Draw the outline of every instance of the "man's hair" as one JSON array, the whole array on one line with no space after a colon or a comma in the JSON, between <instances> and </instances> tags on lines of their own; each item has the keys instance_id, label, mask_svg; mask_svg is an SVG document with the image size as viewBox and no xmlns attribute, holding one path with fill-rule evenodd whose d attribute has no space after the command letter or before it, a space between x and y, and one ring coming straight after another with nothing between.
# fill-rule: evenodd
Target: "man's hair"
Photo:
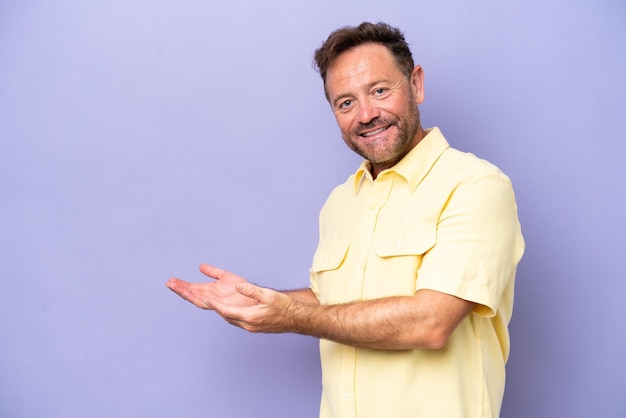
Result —
<instances>
[{"instance_id":1,"label":"man's hair","mask_svg":"<svg viewBox=\"0 0 626 418\"><path fill-rule=\"evenodd\" d=\"M320 48L315 51L314 58L316 68L320 73L325 86L328 69L342 53L361 45L368 43L377 43L386 47L391 53L401 71L409 78L410 78L414 65L412 54L402 32L400 30L382 22L375 24L368 22L363 22L358 27L348 26L338 29L331 33L327 39Z\"/></svg>"}]
</instances>

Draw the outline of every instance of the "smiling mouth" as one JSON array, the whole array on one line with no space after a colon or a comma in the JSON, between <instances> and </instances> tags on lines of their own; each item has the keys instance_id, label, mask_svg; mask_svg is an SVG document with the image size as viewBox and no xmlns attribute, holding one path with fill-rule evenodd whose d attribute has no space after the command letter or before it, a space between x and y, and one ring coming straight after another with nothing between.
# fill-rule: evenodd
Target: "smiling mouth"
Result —
<instances>
[{"instance_id":1,"label":"smiling mouth","mask_svg":"<svg viewBox=\"0 0 626 418\"><path fill-rule=\"evenodd\" d=\"M358 134L363 137L370 137L378 134L385 131L386 130L390 127L390 125L388 126L384 126L374 130L363 133Z\"/></svg>"}]
</instances>

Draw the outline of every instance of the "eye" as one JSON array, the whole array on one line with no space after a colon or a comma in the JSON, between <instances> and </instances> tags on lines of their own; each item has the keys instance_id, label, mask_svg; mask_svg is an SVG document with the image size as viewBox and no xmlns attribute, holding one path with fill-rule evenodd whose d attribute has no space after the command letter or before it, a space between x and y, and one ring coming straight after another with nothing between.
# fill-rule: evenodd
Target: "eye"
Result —
<instances>
[{"instance_id":1,"label":"eye","mask_svg":"<svg viewBox=\"0 0 626 418\"><path fill-rule=\"evenodd\" d=\"M352 100L345 100L339 104L339 108L344 109L348 108L349 107L353 104Z\"/></svg>"},{"instance_id":2,"label":"eye","mask_svg":"<svg viewBox=\"0 0 626 418\"><path fill-rule=\"evenodd\" d=\"M384 94L387 90L388 89L384 88L381 87L374 90L374 94L379 96Z\"/></svg>"}]
</instances>

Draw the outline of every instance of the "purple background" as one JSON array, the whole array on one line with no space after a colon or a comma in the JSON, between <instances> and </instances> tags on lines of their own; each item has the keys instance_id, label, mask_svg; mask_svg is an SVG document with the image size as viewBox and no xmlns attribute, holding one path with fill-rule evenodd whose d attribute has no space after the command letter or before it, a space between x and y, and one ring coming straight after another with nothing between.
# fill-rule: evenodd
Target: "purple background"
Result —
<instances>
[{"instance_id":1,"label":"purple background","mask_svg":"<svg viewBox=\"0 0 626 418\"><path fill-rule=\"evenodd\" d=\"M626 314L624 269L625 199L626 4L620 1L529 1L506 4L495 0L472 2L332 1L304 2L111 0L107 1L0 1L0 417L317 417L321 379L316 339L291 335L249 335L178 299L163 286L171 275L199 282L198 264L210 261L273 288L306 287L311 257L317 242L317 213L330 190L360 163L343 144L311 63L313 51L334 28L367 20L384 20L403 29L426 76L426 100L421 110L425 126L440 126L452 145L497 163L513 179L528 249L519 269L503 417L626 417Z\"/></svg>"}]
</instances>

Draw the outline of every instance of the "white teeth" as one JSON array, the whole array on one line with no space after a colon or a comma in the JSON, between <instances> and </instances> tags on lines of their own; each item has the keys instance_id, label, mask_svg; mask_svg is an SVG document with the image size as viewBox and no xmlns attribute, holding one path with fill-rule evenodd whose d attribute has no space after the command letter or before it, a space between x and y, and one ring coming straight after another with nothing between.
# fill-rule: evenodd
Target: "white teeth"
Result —
<instances>
[{"instance_id":1,"label":"white teeth","mask_svg":"<svg viewBox=\"0 0 626 418\"><path fill-rule=\"evenodd\" d=\"M362 134L362 136L367 137L375 135L381 132L382 132L387 129L387 127L383 127L376 130Z\"/></svg>"}]
</instances>

